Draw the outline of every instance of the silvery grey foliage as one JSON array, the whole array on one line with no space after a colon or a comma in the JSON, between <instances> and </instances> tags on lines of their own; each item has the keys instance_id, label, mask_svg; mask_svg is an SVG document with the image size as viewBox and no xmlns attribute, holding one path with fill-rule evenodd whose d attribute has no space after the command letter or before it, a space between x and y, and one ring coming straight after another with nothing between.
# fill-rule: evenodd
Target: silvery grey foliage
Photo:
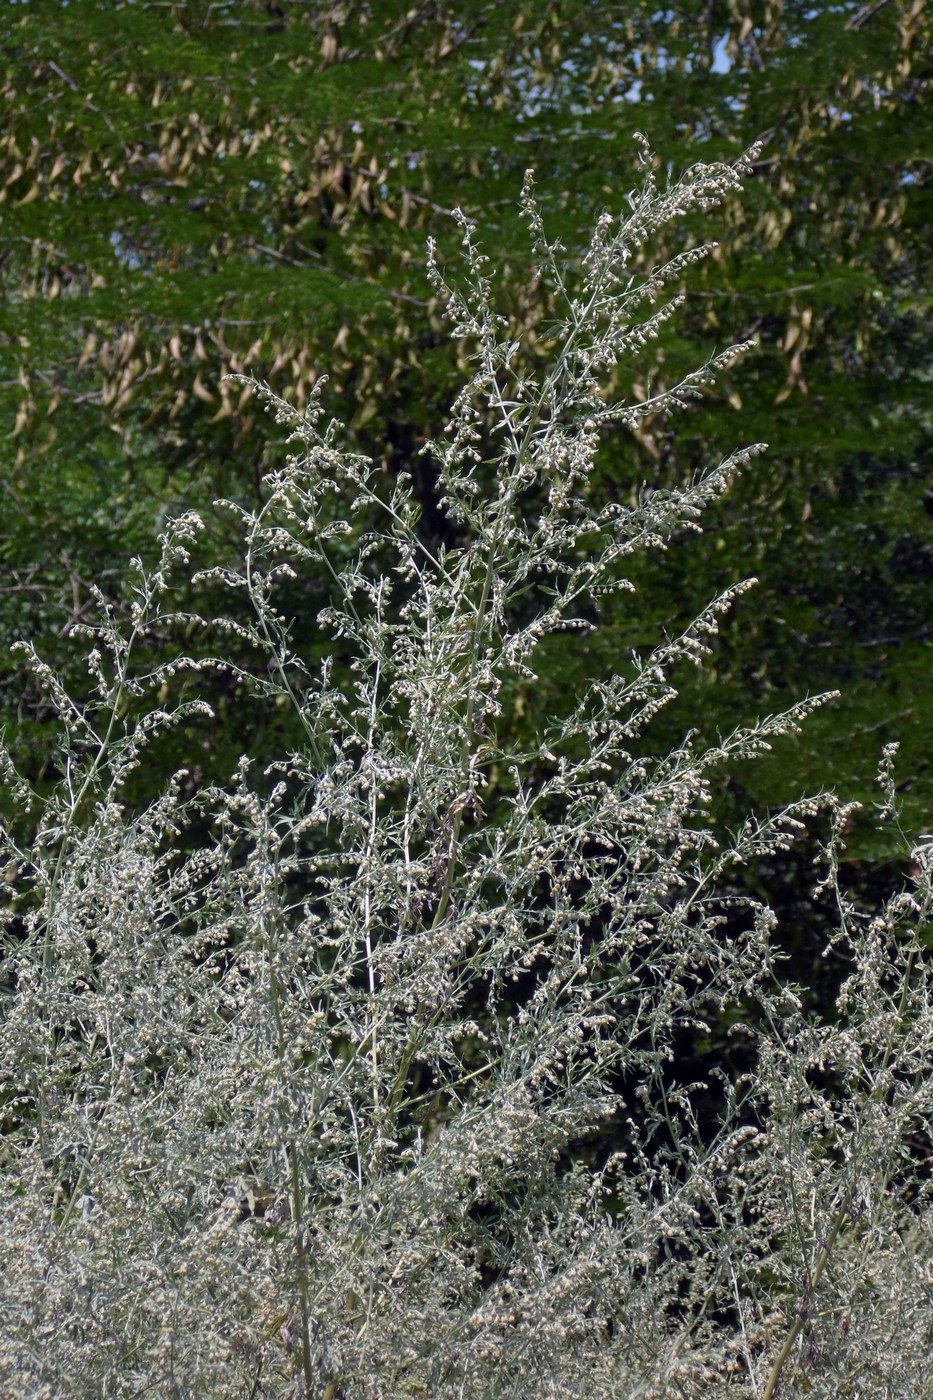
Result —
<instances>
[{"instance_id":1,"label":"silvery grey foliage","mask_svg":"<svg viewBox=\"0 0 933 1400\"><path fill-rule=\"evenodd\" d=\"M531 683L542 638L585 634L594 599L628 588L625 560L689 527L761 449L742 449L689 485L629 505L598 503L589 482L602 428L681 406L744 349L738 345L648 404L607 403L601 384L617 360L639 354L679 303L664 292L703 247L635 276L635 251L692 210L715 208L749 169L746 161L696 167L664 191L649 176L620 219L601 218L572 286L563 252L548 243L529 176L521 200L541 270L560 300L553 361L534 379L522 378L469 221L462 216L463 288L449 286L432 247L429 272L476 367L431 453L458 548L426 545L407 475L388 490L367 459L345 452L317 397L303 414L256 386L295 449L254 512L234 506L244 541L240 562L205 577L251 600L254 623L234 628L261 658L250 682L262 703L293 706L305 736L299 750L261 767L244 758L227 787L193 795L184 772L139 815L126 806L123 787L157 735L184 716L170 701L190 657L148 665L147 640L173 623L173 582L189 565L203 523L187 514L169 527L153 573L137 562L130 629L106 611L89 636L90 697L77 703L36 656L31 660L62 715L62 779L50 797L33 795L4 753L5 778L34 818L29 842L3 837L11 902L3 954L0 1387L14 1397L313 1397L317 1400L482 1397L916 1396L927 1393L933 1289L931 1184L911 1156L912 1135L931 1119L930 965L920 931L930 912L932 848L915 851L913 886L873 913L852 906L838 875L848 807L825 797L716 836L706 809L720 767L796 729L816 700L701 749L693 741L648 760L645 729L673 695L672 667L702 658L741 585L716 598L688 630L588 687L523 751L501 740L504 697L516 679ZM831 1017L815 1020L783 973L769 908L730 895L734 868L787 847L805 822L830 822L817 893L838 911L831 951L848 967ZM753 1070L719 1086L723 1109L712 1127L675 1061L677 1037L727 1010L745 1029ZM293 646L279 588L304 570L330 577L333 604L319 618L353 669L310 665Z\"/></svg>"}]
</instances>

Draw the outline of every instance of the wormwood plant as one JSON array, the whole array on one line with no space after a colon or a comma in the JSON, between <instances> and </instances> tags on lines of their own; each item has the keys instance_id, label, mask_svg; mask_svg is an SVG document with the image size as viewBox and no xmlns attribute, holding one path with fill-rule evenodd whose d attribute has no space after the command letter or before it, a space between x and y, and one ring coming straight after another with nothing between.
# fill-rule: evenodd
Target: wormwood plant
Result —
<instances>
[{"instance_id":1,"label":"wormwood plant","mask_svg":"<svg viewBox=\"0 0 933 1400\"><path fill-rule=\"evenodd\" d=\"M302 414L257 385L295 449L255 512L238 509L243 557L205 579L250 600L252 623L219 622L258 655L250 668L217 658L265 703L293 706L304 736L295 753L239 766L228 787L193 793L184 772L142 812L128 810L123 787L159 732L194 710L170 699L197 666L182 654L149 666L146 640L183 620L172 603L203 524L192 514L173 522L153 573L136 561L128 632L106 610L89 636L90 697L79 704L32 658L62 717L61 783L41 801L3 760L33 834L4 836L11 894L3 954L0 1366L4 1394L27 1397L494 1397L917 1396L928 1393L933 1271L929 1182L912 1146L930 1114L933 1012L922 928L932 897L930 847L914 852L915 884L874 914L855 908L840 886L839 860L849 809L831 799L818 892L839 914L827 953L843 971L833 1014L815 1020L783 973L770 909L736 894L735 868L785 847L822 804L809 801L717 837L706 810L717 770L796 729L815 700L701 750L689 735L676 750L646 759L650 720L673 695L671 667L701 658L741 584L716 599L686 631L590 685L523 750L505 739L504 698L517 680L533 683L536 648L556 634L581 647L599 598L626 590L625 560L689 527L761 448L741 450L683 489L646 495L634 506L597 502L589 479L602 429L681 406L745 348L738 345L646 404L608 403L601 386L616 361L641 352L679 303L664 294L703 247L635 276L635 253L664 226L722 202L749 166L699 165L666 190L648 176L620 219L601 217L574 282L545 234L529 176L521 200L538 262L558 301L554 360L534 378L522 377L468 220L462 217L463 291L448 285L433 248L429 272L457 335L473 343L475 370L431 452L457 547L428 547L406 475L391 487L324 422L320 396ZM719 1112L698 1111L718 1086L689 1083L675 1054L685 1035L729 1016L746 1042L747 1076L718 1075ZM283 597L308 573L330 577L332 658L315 668L293 647Z\"/></svg>"}]
</instances>

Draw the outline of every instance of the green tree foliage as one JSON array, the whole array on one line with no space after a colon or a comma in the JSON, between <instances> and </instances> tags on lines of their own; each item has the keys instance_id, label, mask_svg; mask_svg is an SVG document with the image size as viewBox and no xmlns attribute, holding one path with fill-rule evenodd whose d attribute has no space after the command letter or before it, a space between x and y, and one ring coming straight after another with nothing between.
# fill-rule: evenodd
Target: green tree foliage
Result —
<instances>
[{"instance_id":1,"label":"green tree foliage","mask_svg":"<svg viewBox=\"0 0 933 1400\"><path fill-rule=\"evenodd\" d=\"M526 166L536 167L551 228L570 247L606 205L619 209L636 127L662 152L731 157L762 133L766 145L750 204L728 208L717 254L695 292L686 325L664 333L650 373L618 371L610 390L646 400L671 385L724 325L760 337L761 354L721 388L753 435L773 443L769 463L737 488L704 541L678 547L645 579L647 602L619 615L615 649L695 611L729 577L757 573L763 585L718 662L716 703L702 682L687 703L715 728L772 693L842 684L848 697L793 759L799 775L865 780L882 742L901 737L917 815L930 791L931 707L923 686L933 534L928 481L933 428L924 402L930 248L929 18L919 0L829 4L691 0L668 6L478 0L468 5L241 3L26 3L4 5L0 255L7 304L0 330L0 408L5 424L3 633L59 634L87 613L91 582L119 599L125 548L141 550L170 510L224 494L255 498L268 458L251 400L222 375L257 372L301 407L325 365L355 444L373 454L388 476L413 469L426 530L437 539L449 531L419 446L439 428L465 353L447 344L423 269L424 238L446 232L454 205L481 216L530 369L548 352L549 301L517 236L515 197ZM691 477L706 465L709 416L698 410L676 445L660 417L608 442L604 481L622 500ZM18 671L6 661L4 713L29 724L39 715ZM515 696L517 725L527 704L547 706L567 681L557 657L535 696ZM684 247L701 235L687 222L674 235ZM777 795L783 778L775 771L758 789ZM296 598L296 627L317 608ZM35 737L38 767L47 743L41 726Z\"/></svg>"}]
</instances>

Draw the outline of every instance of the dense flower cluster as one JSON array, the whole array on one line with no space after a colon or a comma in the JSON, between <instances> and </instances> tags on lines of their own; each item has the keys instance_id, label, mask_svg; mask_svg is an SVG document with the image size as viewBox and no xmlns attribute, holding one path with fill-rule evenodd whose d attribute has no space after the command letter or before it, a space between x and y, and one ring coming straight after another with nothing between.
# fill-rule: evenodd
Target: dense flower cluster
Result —
<instances>
[{"instance_id":1,"label":"dense flower cluster","mask_svg":"<svg viewBox=\"0 0 933 1400\"><path fill-rule=\"evenodd\" d=\"M432 455L457 547L428 545L406 474L390 487L323 422L320 387L303 413L256 386L296 449L253 511L238 508L243 555L199 579L249 596L253 625L213 619L253 647L264 664L239 675L264 704L293 706L304 735L300 749L259 766L243 759L227 787L197 792L183 773L142 812L128 810L123 790L149 742L205 702L171 702L196 663L184 654L147 668L145 640L173 623L172 583L196 551L202 521L188 514L171 525L152 574L136 560L132 627L123 632L105 606L89 637L89 698L78 704L37 657L34 668L62 716L62 781L51 795L32 794L4 751L4 776L34 817L29 839L3 834L10 898L3 952L0 1063L0 1390L23 1397L511 1398L904 1395L925 1394L933 1315L932 1189L908 1144L933 1113L931 971L922 932L932 901L930 848L916 852L914 886L870 914L853 907L838 877L847 808L824 797L717 835L707 812L717 771L796 729L816 700L700 749L693 740L651 759L644 731L673 694L672 667L703 658L741 584L724 592L684 633L589 685L522 750L505 736L504 705L547 637L584 637L600 597L626 590L625 559L689 527L762 448L740 450L688 486L627 505L594 501L591 474L602 430L683 405L744 348L740 345L643 405L606 403L599 376L649 343L679 302L662 298L702 247L638 275L634 255L664 226L719 204L749 169L746 161L695 167L664 191L649 176L622 218L599 221L576 284L546 235L529 176L521 200L537 258L560 303L553 359L536 380L520 379L471 223L462 217L464 290L449 286L432 248L429 273L457 334L475 344L474 370ZM730 874L823 819L830 827L818 894L838 909L832 952L847 968L831 1018L815 1019L782 972L770 908L737 895ZM677 1037L726 1011L748 1043L751 1072L720 1084L721 1110L712 1126L676 1062ZM330 579L332 656L314 667L294 648L280 589L307 570Z\"/></svg>"}]
</instances>

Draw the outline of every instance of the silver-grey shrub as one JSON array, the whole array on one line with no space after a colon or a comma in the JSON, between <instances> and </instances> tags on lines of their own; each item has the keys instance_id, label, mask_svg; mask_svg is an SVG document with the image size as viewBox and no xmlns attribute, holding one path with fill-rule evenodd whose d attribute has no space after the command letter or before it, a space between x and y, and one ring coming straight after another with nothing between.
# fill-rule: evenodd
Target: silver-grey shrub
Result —
<instances>
[{"instance_id":1,"label":"silver-grey shrub","mask_svg":"<svg viewBox=\"0 0 933 1400\"><path fill-rule=\"evenodd\" d=\"M652 759L645 729L674 694L671 668L701 659L740 586L728 589L682 634L588 686L524 749L501 738L509 686L534 683L535 652L549 636L582 647L597 599L627 589L626 560L689 527L761 449L740 450L691 484L626 505L596 501L590 476L602 430L682 405L744 349L738 345L647 404L607 403L602 385L615 362L641 353L680 301L664 294L703 247L636 276L636 255L656 233L736 191L749 164L696 166L665 190L648 177L621 218L601 218L572 285L562 251L548 244L530 178L521 199L537 259L558 303L553 360L534 378L522 377L468 220L462 217L462 290L449 287L432 248L429 274L476 366L431 454L458 547L428 547L406 474L389 486L367 460L344 450L317 397L302 414L259 386L295 452L267 481L261 509L239 510L241 558L201 577L250 601L253 623L220 622L258 655L239 675L265 705L293 707L304 737L297 751L256 766L244 757L228 786L195 793L184 772L140 814L122 795L158 735L192 710L171 700L204 664L179 654L152 666L144 658L178 618L172 601L203 526L194 514L173 522L154 572L135 561L131 626L122 629L105 607L89 638L90 697L75 702L36 656L31 660L62 716L62 779L50 797L33 794L4 756L7 781L33 822L29 839L4 836L10 898L3 956L0 1383L10 1397L495 1397L918 1396L928 1393L933 1326L933 1230L929 1181L910 1144L930 1118L933 1013L922 927L930 911L931 847L914 852L915 883L876 912L859 911L843 892L838 867L849 809L826 798L715 835L707 809L718 770L796 729L814 700L701 750L692 738ZM779 850L820 820L829 825L817 893L837 909L831 954L847 970L831 1015L814 1018L782 971L771 910L734 894L736 868ZM718 1084L722 1110L712 1126L675 1060L677 1040L727 1014L743 1028L753 1072ZM293 646L281 591L301 575L329 578L333 603L321 615L335 658L313 667Z\"/></svg>"}]
</instances>

